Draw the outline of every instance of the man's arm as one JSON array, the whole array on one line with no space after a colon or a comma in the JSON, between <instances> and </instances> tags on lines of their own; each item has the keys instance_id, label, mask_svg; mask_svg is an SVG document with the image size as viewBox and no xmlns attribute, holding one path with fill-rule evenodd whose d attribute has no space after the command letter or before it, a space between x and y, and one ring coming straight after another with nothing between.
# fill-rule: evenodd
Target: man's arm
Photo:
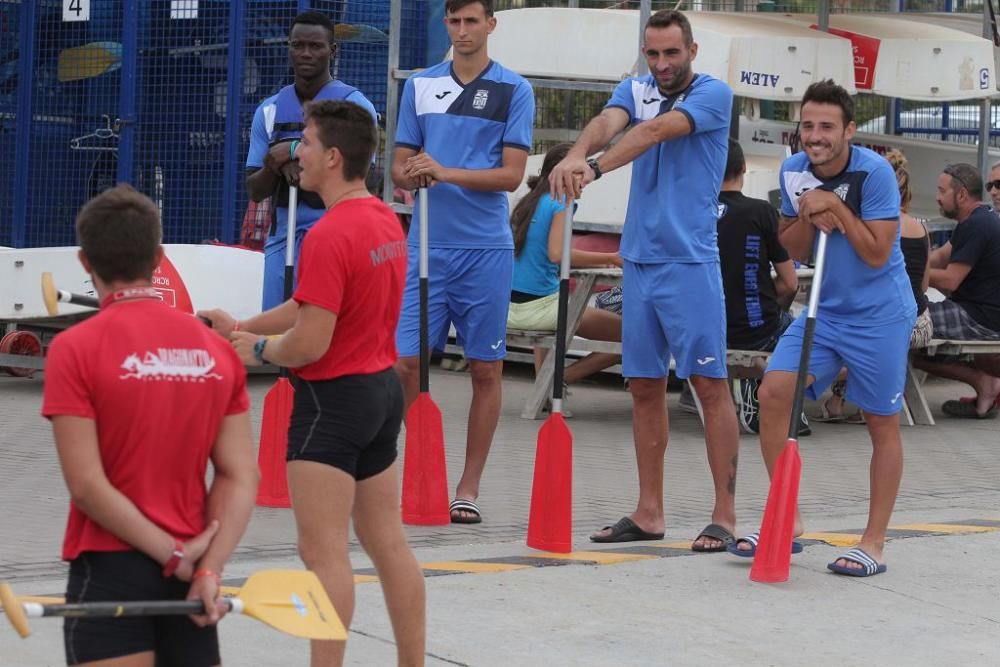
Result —
<instances>
[{"instance_id":1,"label":"man's arm","mask_svg":"<svg viewBox=\"0 0 1000 667\"><path fill-rule=\"evenodd\" d=\"M130 499L113 486L106 476L100 454L96 425L93 419L67 415L54 415L52 419L54 438L62 470L72 501L77 508L112 534L162 565L170 559L175 547L175 538L147 518ZM218 522L210 522L204 532L184 544L184 557L174 574L180 579L189 580L199 559L206 550L219 527Z\"/></svg>"},{"instance_id":2,"label":"man's arm","mask_svg":"<svg viewBox=\"0 0 1000 667\"><path fill-rule=\"evenodd\" d=\"M691 133L693 129L689 117L680 111L670 111L655 118L638 124L630 129L621 140L598 158L598 164L602 172L608 172L629 163L653 146Z\"/></svg>"},{"instance_id":3,"label":"man's arm","mask_svg":"<svg viewBox=\"0 0 1000 667\"><path fill-rule=\"evenodd\" d=\"M455 185L472 190L489 192L504 191L514 191L519 187L523 178L528 153L519 147L503 147L501 167L486 169L468 169L440 166L429 153L423 152L409 157L403 164L403 174L411 180L426 178Z\"/></svg>"},{"instance_id":4,"label":"man's arm","mask_svg":"<svg viewBox=\"0 0 1000 667\"><path fill-rule=\"evenodd\" d=\"M791 217L781 216L779 224L779 239L782 245L793 259L806 263L810 260L815 239L816 227L798 217Z\"/></svg>"},{"instance_id":5,"label":"man's arm","mask_svg":"<svg viewBox=\"0 0 1000 667\"><path fill-rule=\"evenodd\" d=\"M391 168L391 176L394 184L406 190L414 190L421 187L430 186L429 178L412 176L408 175L406 168L407 160L418 154L418 150L408 147L403 147L395 146Z\"/></svg>"},{"instance_id":6,"label":"man's arm","mask_svg":"<svg viewBox=\"0 0 1000 667\"><path fill-rule=\"evenodd\" d=\"M790 260L780 262L772 263L774 269L776 273L775 287L777 300L783 305L790 304L798 289L798 277L795 271L794 262Z\"/></svg>"},{"instance_id":7,"label":"man's arm","mask_svg":"<svg viewBox=\"0 0 1000 667\"><path fill-rule=\"evenodd\" d=\"M551 172L549 178L551 196L560 201L566 192L578 194L575 182L578 176L588 172L592 181L593 173L586 164L586 157L605 148L614 137L628 126L630 119L629 113L621 107L608 107L603 110L588 123L566 157Z\"/></svg>"},{"instance_id":8,"label":"man's arm","mask_svg":"<svg viewBox=\"0 0 1000 667\"><path fill-rule=\"evenodd\" d=\"M943 269L947 267L950 261L952 249L951 241L947 241L943 246L931 250L929 260L931 269Z\"/></svg>"},{"instance_id":9,"label":"man's arm","mask_svg":"<svg viewBox=\"0 0 1000 667\"><path fill-rule=\"evenodd\" d=\"M329 348L336 325L337 314L324 308L303 302L298 308L297 318L293 327L283 335L268 342L265 347L263 357L265 361L288 368L297 368L314 362L321 358ZM232 344L246 365L259 365L254 356L253 347L261 336L241 331L231 333Z\"/></svg>"},{"instance_id":10,"label":"man's arm","mask_svg":"<svg viewBox=\"0 0 1000 667\"><path fill-rule=\"evenodd\" d=\"M299 308L299 304L292 298L280 305L252 317L239 323L238 330L261 335L272 335L281 334L289 330L295 324ZM209 320L214 330L224 337L229 338L231 333L236 329L237 320L221 309L200 310L196 314Z\"/></svg>"},{"instance_id":11,"label":"man's arm","mask_svg":"<svg viewBox=\"0 0 1000 667\"><path fill-rule=\"evenodd\" d=\"M814 189L802 195L799 201L799 217L808 220L815 217L817 226L831 224L845 235L854 250L865 263L874 268L882 266L886 263L895 245L899 224L898 220L887 220L877 219L862 221L854 213L836 194L824 190Z\"/></svg>"},{"instance_id":12,"label":"man's arm","mask_svg":"<svg viewBox=\"0 0 1000 667\"><path fill-rule=\"evenodd\" d=\"M214 475L206 503L206 520L218 521L220 528L207 550L198 562L198 570L207 570L221 578L224 567L245 531L253 510L259 474L255 459L248 411L238 414L226 416L223 420L211 453ZM219 580L207 574L194 579L187 599L202 599L210 613L194 618L199 623L215 623L221 615L214 604L219 596Z\"/></svg>"},{"instance_id":13,"label":"man's arm","mask_svg":"<svg viewBox=\"0 0 1000 667\"><path fill-rule=\"evenodd\" d=\"M970 272L972 268L970 265L959 262L950 262L946 268L931 268L929 271L929 285L935 288L950 293L956 290L961 284Z\"/></svg>"}]
</instances>

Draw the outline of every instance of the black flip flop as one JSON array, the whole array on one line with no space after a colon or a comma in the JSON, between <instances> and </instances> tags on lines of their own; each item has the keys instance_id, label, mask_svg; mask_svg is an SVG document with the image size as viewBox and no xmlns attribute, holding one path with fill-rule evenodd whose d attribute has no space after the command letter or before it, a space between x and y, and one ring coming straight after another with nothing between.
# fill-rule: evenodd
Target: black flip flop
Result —
<instances>
[{"instance_id":1,"label":"black flip flop","mask_svg":"<svg viewBox=\"0 0 1000 667\"><path fill-rule=\"evenodd\" d=\"M717 524L711 523L702 530L692 543L690 550L701 553L726 552L729 545L735 543L736 538L732 532ZM696 544L703 536L712 539L721 541L722 545L715 547L708 547L696 546Z\"/></svg>"},{"instance_id":2,"label":"black flip flop","mask_svg":"<svg viewBox=\"0 0 1000 667\"><path fill-rule=\"evenodd\" d=\"M653 533L647 532L642 529L633 521L629 517L625 516L612 526L606 526L600 530L611 530L610 534L602 536L590 536L591 541L597 543L608 543L638 541L657 540L663 539L665 533Z\"/></svg>"}]
</instances>

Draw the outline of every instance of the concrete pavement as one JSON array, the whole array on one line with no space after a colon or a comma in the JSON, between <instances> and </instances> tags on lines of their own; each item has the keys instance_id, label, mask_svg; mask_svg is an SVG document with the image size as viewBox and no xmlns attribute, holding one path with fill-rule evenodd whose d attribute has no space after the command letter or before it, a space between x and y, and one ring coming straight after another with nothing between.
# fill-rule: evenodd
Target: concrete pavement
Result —
<instances>
[{"instance_id":1,"label":"concrete pavement","mask_svg":"<svg viewBox=\"0 0 1000 667\"><path fill-rule=\"evenodd\" d=\"M1000 540L1000 423L940 418L937 426L903 428L906 468L893 526L905 526L887 546L888 573L859 581L829 574L824 566L844 548L813 542L795 559L789 584L765 586L747 581L748 563L723 554L694 556L679 548L708 522L712 493L698 417L671 411L672 433L666 468L667 543L673 546L627 552L632 545L609 545L615 553L652 556L640 561L607 554L597 566L591 555L572 565L428 577L428 665L686 665L718 660L767 665L866 663L946 665L972 660L1000 664L1000 579L995 562ZM37 416L42 381L0 378L0 503L4 540L0 541L0 575L24 594L50 594L62 591L64 567L57 559L67 503L47 423ZM480 526L409 528L410 539L422 564L455 561L518 562L535 553L524 545L537 423L517 417L531 384L523 369L510 368L505 379L504 409L480 498L485 520ZM613 379L575 387L569 401L575 452L574 547L591 551L586 534L630 511L636 498L629 395ZM804 466L800 500L808 532L859 534L865 523L869 445L864 427L814 424L814 435L800 441ZM290 511L258 509L226 579L264 568L297 567ZM306 644L263 629L250 619L233 618L223 624L224 662L239 665L307 664ZM348 651L349 665L393 664L392 636L377 583L358 585L358 606ZM431 392L444 412L450 483L457 482L463 457L468 375L434 371ZM63 662L59 621L38 620L35 637L21 642L9 628L0 627L0 665L54 665ZM744 436L737 497L741 533L756 527L768 488L755 437ZM934 405L963 391L958 384L933 383L927 389ZM271 378L255 376L251 383L256 420ZM961 524L960 534L946 535L926 524ZM357 553L357 568L369 567L362 553ZM816 536L838 544L851 538Z\"/></svg>"}]
</instances>

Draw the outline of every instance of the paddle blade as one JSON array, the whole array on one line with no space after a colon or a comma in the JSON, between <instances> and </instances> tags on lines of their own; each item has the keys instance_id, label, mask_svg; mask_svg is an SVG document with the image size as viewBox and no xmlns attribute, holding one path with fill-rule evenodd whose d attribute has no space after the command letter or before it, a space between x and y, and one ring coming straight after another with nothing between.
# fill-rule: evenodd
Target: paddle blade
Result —
<instances>
[{"instance_id":1,"label":"paddle blade","mask_svg":"<svg viewBox=\"0 0 1000 667\"><path fill-rule=\"evenodd\" d=\"M287 442L290 419L294 397L294 389L287 378L282 377L278 379L265 396L264 400L258 460L261 476L255 503L259 506L286 508L291 506L288 489L286 467Z\"/></svg>"},{"instance_id":2,"label":"paddle blade","mask_svg":"<svg viewBox=\"0 0 1000 667\"><path fill-rule=\"evenodd\" d=\"M554 412L546 420L538 433L527 539L527 546L537 549L568 554L572 549L572 435L561 412Z\"/></svg>"},{"instance_id":3,"label":"paddle blade","mask_svg":"<svg viewBox=\"0 0 1000 667\"><path fill-rule=\"evenodd\" d=\"M240 590L238 600L242 605L241 613L254 618L290 635L308 639L345 641L347 637L346 631L318 577L312 571L264 570L251 575Z\"/></svg>"},{"instance_id":4,"label":"paddle blade","mask_svg":"<svg viewBox=\"0 0 1000 667\"><path fill-rule=\"evenodd\" d=\"M8 584L4 583L0 583L0 603L9 621L17 633L23 638L27 637L32 633L26 616L20 602L17 598Z\"/></svg>"},{"instance_id":5,"label":"paddle blade","mask_svg":"<svg viewBox=\"0 0 1000 667\"><path fill-rule=\"evenodd\" d=\"M406 433L402 490L402 520L406 525L445 525L450 523L447 475L445 457L442 415L429 393L422 392L410 407L406 419Z\"/></svg>"},{"instance_id":6,"label":"paddle blade","mask_svg":"<svg viewBox=\"0 0 1000 667\"><path fill-rule=\"evenodd\" d=\"M47 313L51 316L58 316L58 295L51 272L43 272L41 281L43 300Z\"/></svg>"},{"instance_id":7,"label":"paddle blade","mask_svg":"<svg viewBox=\"0 0 1000 667\"><path fill-rule=\"evenodd\" d=\"M796 439L789 439L776 464L773 475L760 531L760 537L750 574L750 579L757 582L774 583L787 581L789 577L791 552L799 486L801 473L801 462Z\"/></svg>"},{"instance_id":8,"label":"paddle blade","mask_svg":"<svg viewBox=\"0 0 1000 667\"><path fill-rule=\"evenodd\" d=\"M59 82L67 82L91 78L120 68L121 56L121 44L116 42L92 42L81 46L69 48L61 51L58 57L57 73Z\"/></svg>"}]
</instances>

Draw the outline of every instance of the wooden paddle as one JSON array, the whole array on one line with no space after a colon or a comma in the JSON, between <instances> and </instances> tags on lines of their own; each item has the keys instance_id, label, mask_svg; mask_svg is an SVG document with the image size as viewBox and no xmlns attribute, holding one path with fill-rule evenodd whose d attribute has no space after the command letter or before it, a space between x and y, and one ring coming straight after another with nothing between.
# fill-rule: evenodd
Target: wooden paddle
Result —
<instances>
[{"instance_id":1,"label":"wooden paddle","mask_svg":"<svg viewBox=\"0 0 1000 667\"><path fill-rule=\"evenodd\" d=\"M817 245L815 269L810 293L787 441L774 469L750 576L753 581L768 583L785 582L789 577L791 553L801 471L801 461L797 445L797 439L801 421L811 348L814 337L818 305L823 273L828 235L821 232Z\"/></svg>"},{"instance_id":2,"label":"wooden paddle","mask_svg":"<svg viewBox=\"0 0 1000 667\"><path fill-rule=\"evenodd\" d=\"M322 640L347 640L346 632L322 584L312 571L266 570L252 574L233 596L221 598L229 612L245 615L260 621L284 633L297 637ZM201 614L206 610L201 600L176 601L152 601L90 602L70 604L52 603L43 598L16 597L8 584L0 582L0 602L9 621L21 637L27 637L32 632L27 619L47 617L111 617Z\"/></svg>"},{"instance_id":3,"label":"wooden paddle","mask_svg":"<svg viewBox=\"0 0 1000 667\"><path fill-rule=\"evenodd\" d=\"M57 75L60 82L76 81L99 76L105 73L121 68L122 47L121 43L108 41L99 41L65 49L59 53L57 67Z\"/></svg>"},{"instance_id":4,"label":"wooden paddle","mask_svg":"<svg viewBox=\"0 0 1000 667\"><path fill-rule=\"evenodd\" d=\"M567 553L572 550L572 456L573 438L562 413L563 383L566 348L572 228L574 201L570 198L565 209L561 258L557 326L555 338L552 405L549 416L540 428L537 438L534 474L526 544L533 548L548 551Z\"/></svg>"},{"instance_id":5,"label":"wooden paddle","mask_svg":"<svg viewBox=\"0 0 1000 667\"><path fill-rule=\"evenodd\" d=\"M445 525L450 523L442 414L429 393L429 366L430 360L428 306L428 247L429 243L428 192L426 187L420 189L418 195L419 217L419 271L420 363L419 394L406 414L406 434L402 492L402 518L404 523L412 525Z\"/></svg>"}]
</instances>

